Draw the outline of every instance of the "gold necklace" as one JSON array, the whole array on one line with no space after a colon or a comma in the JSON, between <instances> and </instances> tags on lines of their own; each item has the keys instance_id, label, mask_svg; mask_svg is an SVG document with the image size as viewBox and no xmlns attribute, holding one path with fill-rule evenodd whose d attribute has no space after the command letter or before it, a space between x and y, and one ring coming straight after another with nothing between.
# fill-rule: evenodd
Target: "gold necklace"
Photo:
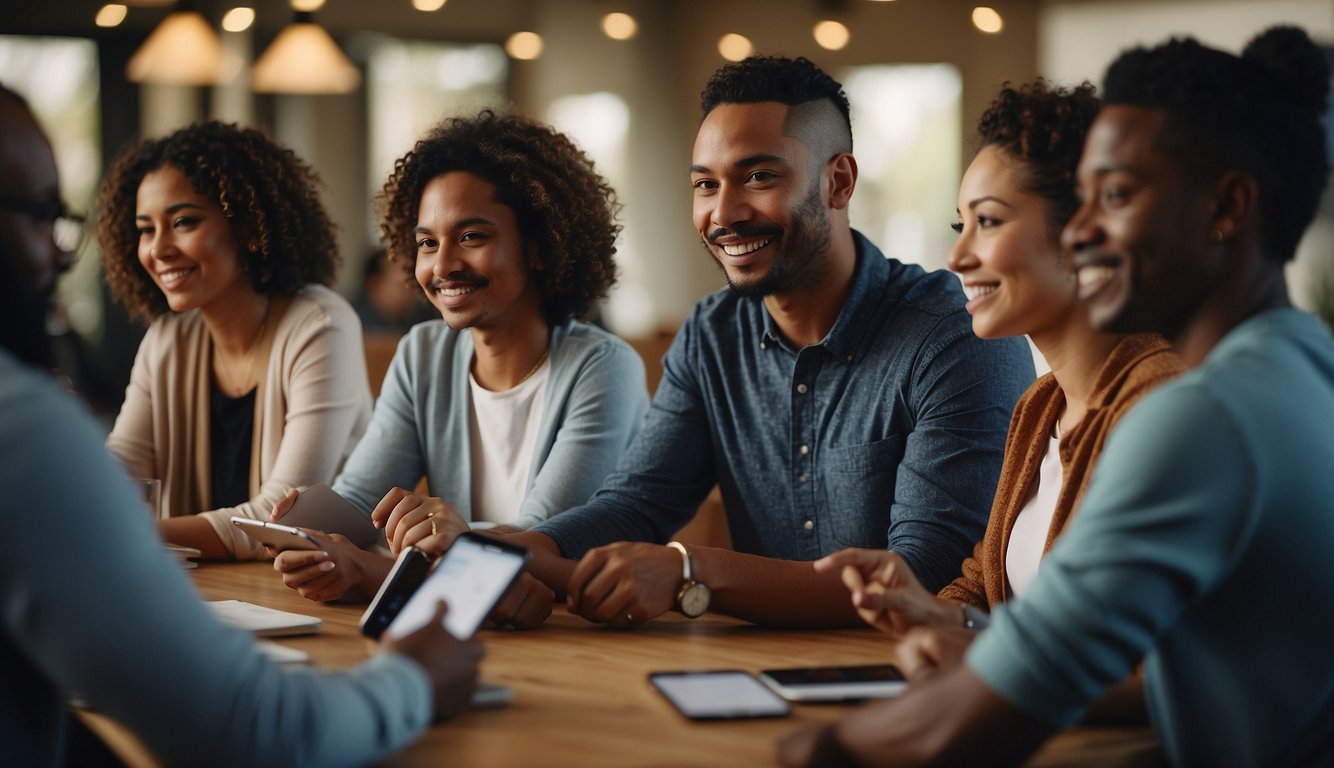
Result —
<instances>
[{"instance_id":1,"label":"gold necklace","mask_svg":"<svg viewBox=\"0 0 1334 768\"><path fill-rule=\"evenodd\" d=\"M549 354L549 349L544 351L542 355L537 362L519 381L515 386L517 386L523 383L533 376L547 359Z\"/></svg>"}]
</instances>

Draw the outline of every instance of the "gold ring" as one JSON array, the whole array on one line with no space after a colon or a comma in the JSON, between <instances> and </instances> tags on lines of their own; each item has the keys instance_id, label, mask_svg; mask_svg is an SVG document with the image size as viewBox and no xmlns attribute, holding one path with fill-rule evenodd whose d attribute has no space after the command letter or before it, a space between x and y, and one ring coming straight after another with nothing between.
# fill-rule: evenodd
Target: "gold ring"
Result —
<instances>
[{"instance_id":1,"label":"gold ring","mask_svg":"<svg viewBox=\"0 0 1334 768\"><path fill-rule=\"evenodd\" d=\"M432 534L433 536L438 535L438 531L436 522L433 515L427 517L430 522Z\"/></svg>"}]
</instances>

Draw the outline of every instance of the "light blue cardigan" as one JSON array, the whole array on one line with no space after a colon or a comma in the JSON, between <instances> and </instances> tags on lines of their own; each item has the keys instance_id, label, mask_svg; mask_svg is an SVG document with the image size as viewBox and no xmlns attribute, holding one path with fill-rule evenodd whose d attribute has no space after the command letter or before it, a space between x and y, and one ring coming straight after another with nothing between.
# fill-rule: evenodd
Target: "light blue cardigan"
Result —
<instances>
[{"instance_id":1,"label":"light blue cardigan","mask_svg":"<svg viewBox=\"0 0 1334 768\"><path fill-rule=\"evenodd\" d=\"M332 487L368 515L392 487L414 488L425 474L431 493L454 505L465 520L471 520L470 407L469 371L474 349L470 331L455 332L439 319L415 325L401 341L388 370L369 427ZM551 367L541 425L517 525L524 529L567 509L583 504L613 469L643 421L648 401L643 362L630 346L612 334L582 322L569 321L552 329L549 353Z\"/></svg>"}]
</instances>

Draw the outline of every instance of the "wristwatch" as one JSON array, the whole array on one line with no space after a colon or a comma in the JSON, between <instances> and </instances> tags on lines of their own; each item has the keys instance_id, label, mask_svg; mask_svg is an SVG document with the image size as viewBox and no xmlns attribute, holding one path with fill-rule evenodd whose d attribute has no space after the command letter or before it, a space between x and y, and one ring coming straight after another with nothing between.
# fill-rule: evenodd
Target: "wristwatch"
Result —
<instances>
[{"instance_id":1,"label":"wristwatch","mask_svg":"<svg viewBox=\"0 0 1334 768\"><path fill-rule=\"evenodd\" d=\"M710 591L706 585L694 579L691 557L689 552L685 545L677 541L670 541L667 546L681 552L683 559L683 580L682 585L676 596L675 610L690 618L695 618L705 613L708 609L711 598Z\"/></svg>"}]
</instances>

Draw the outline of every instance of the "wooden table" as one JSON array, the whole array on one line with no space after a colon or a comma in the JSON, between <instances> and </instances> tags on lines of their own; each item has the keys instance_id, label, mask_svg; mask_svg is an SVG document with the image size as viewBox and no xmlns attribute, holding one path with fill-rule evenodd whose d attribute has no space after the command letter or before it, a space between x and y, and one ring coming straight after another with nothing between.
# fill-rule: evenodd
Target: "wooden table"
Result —
<instances>
[{"instance_id":1,"label":"wooden table","mask_svg":"<svg viewBox=\"0 0 1334 768\"><path fill-rule=\"evenodd\" d=\"M630 631L609 629L568 614L558 605L546 625L535 631L481 631L488 652L482 666L482 679L514 687L514 702L506 708L468 712L453 721L430 728L418 742L383 764L392 766L449 765L479 768L510 766L737 766L774 765L774 740L804 725L832 722L852 709L848 704L795 705L789 718L691 723L680 716L647 684L648 672L663 670L738 668L755 671L770 667L873 663L890 661L890 644L874 629L791 631L759 627L726 617L709 615L692 621L672 613ZM278 639L280 643L309 652L313 664L332 668L352 666L372 653L373 646L358 633L358 621L365 605L316 604L285 588L267 563L200 565L193 578L207 599L238 599L324 619L319 635ZM1032 761L1032 765L1109 766L1157 764L1156 740L1149 729L1079 728L1055 737ZM116 726L94 723L105 737ZM124 740L123 728L111 741Z\"/></svg>"}]
</instances>

